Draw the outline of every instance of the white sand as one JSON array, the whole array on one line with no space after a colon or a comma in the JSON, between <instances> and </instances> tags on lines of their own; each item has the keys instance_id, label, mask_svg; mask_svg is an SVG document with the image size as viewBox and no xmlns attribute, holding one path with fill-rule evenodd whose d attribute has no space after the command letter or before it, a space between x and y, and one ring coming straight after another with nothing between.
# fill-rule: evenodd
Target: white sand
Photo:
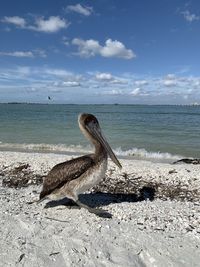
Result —
<instances>
[{"instance_id":1,"label":"white sand","mask_svg":"<svg viewBox=\"0 0 200 267\"><path fill-rule=\"evenodd\" d=\"M44 209L45 203L28 205L27 202L37 198L42 186L30 186L26 188L18 189L8 188L0 186L0 195L1 199L0 214L1 221L0 226L0 266L60 266L159 266L200 266L200 202L198 198L194 202L156 199L151 201L112 203L104 207L113 215L112 219L99 218L83 209L69 209L64 206L60 206ZM190 191L195 190L200 193L200 165L190 165L182 164L178 165L155 163L145 161L121 160L123 167L123 171L118 171L113 164L109 161L108 173L111 179L116 179L125 172L134 177L143 177L146 181L166 184L166 187L180 185ZM7 152L0 152L0 171L4 168L12 168L22 163L29 163L34 173L45 174L55 164L71 158L65 155ZM65 222L56 221L49 218L65 221ZM174 172L169 174L170 170Z\"/></svg>"}]
</instances>

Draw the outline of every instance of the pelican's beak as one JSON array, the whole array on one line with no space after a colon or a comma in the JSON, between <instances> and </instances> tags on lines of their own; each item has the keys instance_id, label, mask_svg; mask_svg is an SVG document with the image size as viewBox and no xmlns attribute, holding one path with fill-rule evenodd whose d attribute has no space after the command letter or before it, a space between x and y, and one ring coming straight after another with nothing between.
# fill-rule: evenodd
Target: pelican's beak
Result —
<instances>
[{"instance_id":1,"label":"pelican's beak","mask_svg":"<svg viewBox=\"0 0 200 267\"><path fill-rule=\"evenodd\" d=\"M97 126L99 125L90 124L92 125L88 125L87 128L90 132L101 144L105 149L113 162L121 169L122 167L116 156L112 150L110 146L103 135L99 127Z\"/></svg>"}]
</instances>

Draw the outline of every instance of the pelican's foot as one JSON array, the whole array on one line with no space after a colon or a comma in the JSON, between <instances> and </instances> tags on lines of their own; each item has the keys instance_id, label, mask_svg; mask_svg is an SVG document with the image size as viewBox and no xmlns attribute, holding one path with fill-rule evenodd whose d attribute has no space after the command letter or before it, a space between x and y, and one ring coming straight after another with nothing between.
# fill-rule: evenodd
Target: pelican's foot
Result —
<instances>
[{"instance_id":1,"label":"pelican's foot","mask_svg":"<svg viewBox=\"0 0 200 267\"><path fill-rule=\"evenodd\" d=\"M82 208L75 203L73 203L69 202L71 203L67 203L63 206L65 206L65 208L70 209L78 209Z\"/></svg>"},{"instance_id":2,"label":"pelican's foot","mask_svg":"<svg viewBox=\"0 0 200 267\"><path fill-rule=\"evenodd\" d=\"M47 203L46 204L44 208L50 208L60 206L64 206L66 208L71 209L75 208L76 209L81 207L77 205L77 203L70 199L61 199L59 200L52 200ZM63 209L62 207L61 209Z\"/></svg>"},{"instance_id":3,"label":"pelican's foot","mask_svg":"<svg viewBox=\"0 0 200 267\"><path fill-rule=\"evenodd\" d=\"M108 212L105 210L97 208L89 208L88 211L95 214L100 217L105 218L112 218L112 214Z\"/></svg>"},{"instance_id":4,"label":"pelican's foot","mask_svg":"<svg viewBox=\"0 0 200 267\"><path fill-rule=\"evenodd\" d=\"M92 208L88 206L85 204L84 204L78 200L76 202L78 206L82 207L80 208L84 208L86 209L91 213L93 213L100 217L107 218L112 218L112 214L111 214L105 210L96 208Z\"/></svg>"}]
</instances>

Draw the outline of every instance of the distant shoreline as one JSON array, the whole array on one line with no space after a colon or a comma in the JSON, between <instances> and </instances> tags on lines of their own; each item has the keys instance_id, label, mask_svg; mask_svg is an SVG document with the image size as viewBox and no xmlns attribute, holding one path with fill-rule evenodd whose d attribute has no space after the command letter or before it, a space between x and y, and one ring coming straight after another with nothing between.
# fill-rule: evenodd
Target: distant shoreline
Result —
<instances>
[{"instance_id":1,"label":"distant shoreline","mask_svg":"<svg viewBox=\"0 0 200 267\"><path fill-rule=\"evenodd\" d=\"M192 104L128 104L122 103L124 104L116 103L100 103L102 104L94 103L87 104L83 103L81 104L73 103L46 103L28 102L0 102L0 106L1 104L12 105L76 105L76 106L80 105L89 106L91 105L100 106L104 105L109 106L113 105L128 106L196 106L200 106L200 104L196 103Z\"/></svg>"}]
</instances>

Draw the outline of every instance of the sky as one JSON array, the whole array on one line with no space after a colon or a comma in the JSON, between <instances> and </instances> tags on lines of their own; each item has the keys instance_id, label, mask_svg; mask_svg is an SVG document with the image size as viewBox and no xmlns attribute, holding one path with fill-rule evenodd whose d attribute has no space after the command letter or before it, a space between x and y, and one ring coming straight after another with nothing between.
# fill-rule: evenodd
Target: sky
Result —
<instances>
[{"instance_id":1,"label":"sky","mask_svg":"<svg viewBox=\"0 0 200 267\"><path fill-rule=\"evenodd\" d=\"M36 1L30 0L1 0L0 7L0 102L25 102L48 103L89 104L110 104L114 103L125 104L187 104L200 103L200 0L187 1L181 0L156 0L152 1L146 0L89 0L85 1L49 0Z\"/></svg>"}]
</instances>

